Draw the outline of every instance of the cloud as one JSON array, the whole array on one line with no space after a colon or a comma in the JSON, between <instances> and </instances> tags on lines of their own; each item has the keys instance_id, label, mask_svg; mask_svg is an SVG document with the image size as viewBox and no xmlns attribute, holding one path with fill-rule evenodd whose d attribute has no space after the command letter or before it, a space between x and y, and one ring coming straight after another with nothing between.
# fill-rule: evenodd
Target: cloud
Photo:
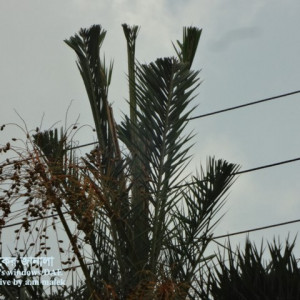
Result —
<instances>
[{"instance_id":1,"label":"cloud","mask_svg":"<svg viewBox=\"0 0 300 300\"><path fill-rule=\"evenodd\" d=\"M228 31L227 33L220 38L212 42L210 46L211 50L218 51L222 51L227 49L235 43L241 42L242 41L251 39L255 39L261 36L262 32L262 30L258 27L245 27L243 28L239 28Z\"/></svg>"}]
</instances>

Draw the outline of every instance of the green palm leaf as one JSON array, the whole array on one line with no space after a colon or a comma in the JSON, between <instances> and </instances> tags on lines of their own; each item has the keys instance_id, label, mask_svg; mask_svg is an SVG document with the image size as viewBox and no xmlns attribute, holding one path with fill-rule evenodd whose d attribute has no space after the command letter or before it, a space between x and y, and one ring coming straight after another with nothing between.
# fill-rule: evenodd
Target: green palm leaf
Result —
<instances>
[{"instance_id":1,"label":"green palm leaf","mask_svg":"<svg viewBox=\"0 0 300 300\"><path fill-rule=\"evenodd\" d=\"M173 280L178 280L187 284L186 295L191 287L193 287L192 282L195 281L195 274L200 271L205 261L210 259L214 256L205 257L204 253L212 237L212 230L218 221L214 221L216 215L224 204L224 199L223 197L233 182L234 174L239 167L222 160L216 160L213 158L209 158L207 163L206 172L202 168L199 176L193 178L193 183L182 189L181 194L182 204L174 207L172 218L173 225L173 229L167 241L166 252L166 260L171 267L171 272Z\"/></svg>"},{"instance_id":2,"label":"green palm leaf","mask_svg":"<svg viewBox=\"0 0 300 300\"><path fill-rule=\"evenodd\" d=\"M136 110L138 125L135 126L132 124L134 132L139 138L141 142L137 144L132 143L131 148L135 149L137 156L147 168L147 174L152 202L154 209L154 213L152 233L152 243L150 263L153 272L156 268L157 259L161 250L163 238L163 234L166 224L165 219L167 212L170 208L172 189L175 183L174 178L178 177L178 172L187 159L187 153L190 147L186 145L190 139L190 136L184 137L180 136L186 125L186 120L192 109L185 111L188 105L192 99L191 95L198 86L197 72L193 72L189 70L187 65L181 63L174 58L160 59L149 65L139 65L137 69L137 88L136 92L137 112Z\"/></svg>"},{"instance_id":3,"label":"green palm leaf","mask_svg":"<svg viewBox=\"0 0 300 300\"><path fill-rule=\"evenodd\" d=\"M99 143L103 153L104 162L107 163L108 158L116 155L119 159L119 149L115 134L114 125L114 121L107 97L108 95L108 90L111 79L113 66L112 62L107 70L105 60L101 62L99 53L106 34L100 25L95 25L87 29L80 29L79 34L76 34L68 40L64 42L71 47L76 52L78 59L77 65L85 85L92 111Z\"/></svg>"},{"instance_id":4,"label":"green palm leaf","mask_svg":"<svg viewBox=\"0 0 300 300\"><path fill-rule=\"evenodd\" d=\"M177 41L178 49L173 42L173 46L180 61L188 64L190 69L193 62L197 49L200 39L203 30L195 27L184 27L183 32L183 42Z\"/></svg>"}]
</instances>

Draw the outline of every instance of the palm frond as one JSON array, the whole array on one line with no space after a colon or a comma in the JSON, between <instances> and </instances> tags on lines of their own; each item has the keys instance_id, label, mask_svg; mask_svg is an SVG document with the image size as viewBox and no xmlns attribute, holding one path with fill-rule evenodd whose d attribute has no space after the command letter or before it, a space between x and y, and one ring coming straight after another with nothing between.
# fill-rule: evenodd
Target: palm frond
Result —
<instances>
[{"instance_id":1,"label":"palm frond","mask_svg":"<svg viewBox=\"0 0 300 300\"><path fill-rule=\"evenodd\" d=\"M102 147L105 148L107 141L107 77L105 76L105 72L100 61L99 54L100 49L105 37L106 33L99 25L95 25L88 29L80 29L79 34L76 34L68 40L64 42L76 52L78 59L77 65L85 85L94 118L99 141Z\"/></svg>"},{"instance_id":2,"label":"palm frond","mask_svg":"<svg viewBox=\"0 0 300 300\"><path fill-rule=\"evenodd\" d=\"M178 57L181 62L186 63L188 64L189 68L190 68L193 62L197 49L200 38L201 37L202 29L201 29L194 27L184 27L183 32L183 38L182 42L181 42L177 40L178 49L173 42L173 46Z\"/></svg>"},{"instance_id":3,"label":"palm frond","mask_svg":"<svg viewBox=\"0 0 300 300\"><path fill-rule=\"evenodd\" d=\"M165 221L166 209L170 201L169 196L172 189L172 179L187 158L188 146L184 147L188 142L191 136L183 138L179 137L186 125L186 120L191 110L185 111L192 98L191 96L198 85L197 80L198 72L193 72L188 69L186 65L179 62L173 58L158 59L156 62L149 65L139 65L137 69L137 89L136 94L137 105L138 109L136 111L138 123L133 129L141 141L139 144L132 144L131 147L135 149L137 156L147 168L150 185L150 193L153 197L154 205L153 234L151 262L153 270L156 268L156 261L161 249L163 232L165 225ZM147 147L140 147L141 144Z\"/></svg>"},{"instance_id":4,"label":"palm frond","mask_svg":"<svg viewBox=\"0 0 300 300\"><path fill-rule=\"evenodd\" d=\"M227 255L218 254L218 262L209 272L209 291L214 299L284 299L299 299L300 293L299 281L300 277L300 272L297 261L293 253L295 245L295 240L290 244L287 239L284 250L281 245L274 240L272 244L269 243L269 249L270 259L265 260L263 256L264 252L262 243L260 249L247 239L243 251L239 248L234 252L229 244ZM234 257L232 253L236 254Z\"/></svg>"},{"instance_id":5,"label":"palm frond","mask_svg":"<svg viewBox=\"0 0 300 300\"><path fill-rule=\"evenodd\" d=\"M126 24L122 24L123 29L124 33L127 43L128 67L129 90L130 115L131 122L136 125L136 95L135 74L135 53L136 41L139 30L139 26L129 26Z\"/></svg>"},{"instance_id":6,"label":"palm frond","mask_svg":"<svg viewBox=\"0 0 300 300\"><path fill-rule=\"evenodd\" d=\"M108 90L111 79L113 66L112 62L108 69L106 66L105 59L101 62L99 53L106 34L106 31L99 25L95 25L87 29L81 29L78 36L77 34L64 42L71 47L76 52L78 59L77 65L85 85L92 111L97 135L103 155L104 164L107 164L109 159L112 157L120 158L120 152L118 143L116 137L115 122L113 117L111 108L108 102Z\"/></svg>"},{"instance_id":7,"label":"palm frond","mask_svg":"<svg viewBox=\"0 0 300 300\"><path fill-rule=\"evenodd\" d=\"M33 135L33 139L34 143L38 146L43 154L45 160L46 159L54 172L55 173L65 173L63 162L66 152L65 148L66 142L66 137L61 129L60 138L57 129L54 130L50 130L42 132L39 132Z\"/></svg>"},{"instance_id":8,"label":"palm frond","mask_svg":"<svg viewBox=\"0 0 300 300\"><path fill-rule=\"evenodd\" d=\"M193 177L193 184L182 190L181 193L183 201L181 208L176 205L173 217L174 227L166 248L169 249L167 256L172 272L172 279L187 283L190 287L196 272L200 270L202 262L213 257L205 258L204 253L212 237L212 230L217 222L214 218L224 203L224 196L233 182L234 173L239 167L222 160L216 160L213 158L209 158L207 164L206 172L202 169L199 177Z\"/></svg>"}]
</instances>

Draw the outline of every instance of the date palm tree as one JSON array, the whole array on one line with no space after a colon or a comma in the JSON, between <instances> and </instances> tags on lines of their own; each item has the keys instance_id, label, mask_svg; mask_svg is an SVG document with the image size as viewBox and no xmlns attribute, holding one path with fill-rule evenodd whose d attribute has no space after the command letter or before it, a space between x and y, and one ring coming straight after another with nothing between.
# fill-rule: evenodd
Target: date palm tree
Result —
<instances>
[{"instance_id":1,"label":"date palm tree","mask_svg":"<svg viewBox=\"0 0 300 300\"><path fill-rule=\"evenodd\" d=\"M217 221L216 216L224 202L224 195L232 183L238 166L221 159L208 158L206 168L201 168L198 174L184 181L180 175L189 163L192 134L185 132L193 106L195 91L199 86L199 72L191 69L202 31L194 27L183 28L183 40L173 44L177 57L160 58L149 64L140 64L135 57L135 48L139 27L122 24L127 44L129 99L130 114L118 125L114 119L112 107L109 102L108 93L112 75L113 65L107 64L100 54L106 32L99 24L83 30L64 41L77 53L77 65L85 86L92 112L98 144L86 157L76 157L75 150L67 149L68 143L66 133L50 130L36 133L33 137L35 153L40 155L34 166L31 193L34 188L43 189L43 199L40 203L42 209L54 209L59 217L83 273L84 285L77 290L77 299L193 299L197 288L195 284L197 275L210 256L205 256L205 251L212 237L212 231ZM71 216L93 256L93 265L87 265L78 237L73 233L66 217ZM66 207L68 214L62 211Z\"/></svg>"}]
</instances>

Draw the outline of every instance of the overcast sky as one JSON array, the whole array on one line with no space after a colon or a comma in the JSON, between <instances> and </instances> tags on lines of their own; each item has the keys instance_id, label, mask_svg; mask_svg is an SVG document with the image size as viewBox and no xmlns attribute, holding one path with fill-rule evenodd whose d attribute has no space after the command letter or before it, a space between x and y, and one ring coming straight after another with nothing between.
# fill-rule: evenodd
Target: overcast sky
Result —
<instances>
[{"instance_id":1,"label":"overcast sky","mask_svg":"<svg viewBox=\"0 0 300 300\"><path fill-rule=\"evenodd\" d=\"M42 129L46 129L58 121L62 121L58 126L64 125L66 110L73 99L68 119L69 124L75 121L80 113L80 124L94 124L85 90L75 63L76 54L62 41L75 33L82 27L88 27L93 24L101 24L108 32L103 47L106 59L114 59L114 74L109 98L113 106L117 122L121 120L123 112L127 112L126 45L121 26L122 23L141 25L136 52L139 62L149 62L158 57L174 55L171 42L182 38L182 27L191 25L203 28L199 49L193 67L201 70L202 83L194 103L199 105L193 114L197 115L300 89L299 73L300 67L299 0L227 0L138 0L54 0L50 1L32 0L0 0L0 43L1 47L0 64L0 123L21 122L14 110L18 112L26 122L29 129L38 127L45 112ZM193 155L190 171L205 163L208 156L213 155L241 165L243 170L300 156L299 120L300 104L300 94L275 101L192 121L190 126L195 132ZM300 162L238 176L232 187L223 211L225 215L216 231L217 235L300 218ZM289 232L293 238L300 227L298 223L291 225L250 234L251 240L260 241L262 237L269 240L278 235L283 241ZM77 135L80 143L92 142L95 138L90 129L86 128ZM8 130L0 135L0 144L5 143L15 131ZM244 241L245 235L231 239L233 243ZM300 257L299 240L296 255Z\"/></svg>"}]
</instances>

